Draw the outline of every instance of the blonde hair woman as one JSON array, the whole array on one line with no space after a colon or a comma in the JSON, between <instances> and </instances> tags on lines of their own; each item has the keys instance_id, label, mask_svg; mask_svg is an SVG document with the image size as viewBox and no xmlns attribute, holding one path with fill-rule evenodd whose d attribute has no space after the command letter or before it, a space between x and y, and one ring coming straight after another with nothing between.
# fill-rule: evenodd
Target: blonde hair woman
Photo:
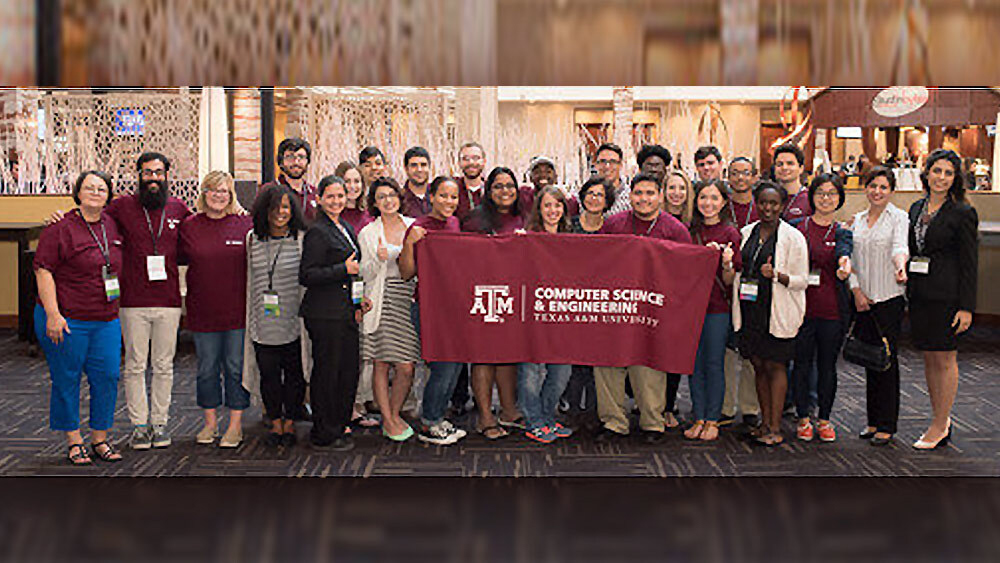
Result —
<instances>
[{"instance_id":1,"label":"blonde hair woman","mask_svg":"<svg viewBox=\"0 0 1000 563\"><path fill-rule=\"evenodd\" d=\"M179 262L188 265L186 298L187 328L193 332L198 360L196 392L197 402L204 412L205 424L195 440L200 444L212 444L217 436L217 409L224 401L230 412L229 427L219 443L219 447L236 448L242 441L241 419L243 410L249 406L249 393L242 386L243 345L245 326L246 274L246 235L253 223L236 199L235 184L231 175L223 171L211 171L202 181L196 206L198 213L185 219L180 228L178 250Z\"/></svg>"},{"instance_id":2,"label":"blonde hair woman","mask_svg":"<svg viewBox=\"0 0 1000 563\"><path fill-rule=\"evenodd\" d=\"M674 170L667 174L664 180L664 188L663 209L681 222L686 225L690 222L693 206L693 191L691 182L682 171Z\"/></svg>"}]
</instances>

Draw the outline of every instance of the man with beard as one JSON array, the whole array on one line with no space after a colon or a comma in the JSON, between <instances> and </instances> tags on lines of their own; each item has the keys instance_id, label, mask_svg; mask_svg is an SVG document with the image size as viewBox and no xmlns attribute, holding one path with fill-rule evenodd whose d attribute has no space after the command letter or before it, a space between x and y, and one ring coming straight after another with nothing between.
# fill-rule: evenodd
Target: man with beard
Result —
<instances>
[{"instance_id":1,"label":"man with beard","mask_svg":"<svg viewBox=\"0 0 1000 563\"><path fill-rule=\"evenodd\" d=\"M660 145L643 145L639 151L636 157L640 172L655 177L662 185L672 160L670 152L664 147Z\"/></svg>"},{"instance_id":2,"label":"man with beard","mask_svg":"<svg viewBox=\"0 0 1000 563\"><path fill-rule=\"evenodd\" d=\"M318 197L316 187L308 183L304 178L311 160L311 148L308 142L300 138L295 137L284 139L279 145L277 151L277 158L279 166L282 172L276 182L289 187L298 200L306 222L313 222L318 212Z\"/></svg>"},{"instance_id":3,"label":"man with beard","mask_svg":"<svg viewBox=\"0 0 1000 563\"><path fill-rule=\"evenodd\" d=\"M707 145L697 149L694 156L694 162L700 182L708 182L715 179L721 179L721 165L722 157L718 148L712 145Z\"/></svg>"},{"instance_id":4,"label":"man with beard","mask_svg":"<svg viewBox=\"0 0 1000 563\"><path fill-rule=\"evenodd\" d=\"M364 187L371 186L376 179L388 175L385 164L386 160L384 155L380 149L374 146L367 146L359 152L359 164L362 174Z\"/></svg>"},{"instance_id":5,"label":"man with beard","mask_svg":"<svg viewBox=\"0 0 1000 563\"><path fill-rule=\"evenodd\" d=\"M430 175L430 157L428 152L424 147L416 146L408 149L404 155L404 164L407 180L403 187L403 194L401 212L406 216L418 218L431 213L431 202L426 196L427 185Z\"/></svg>"},{"instance_id":6,"label":"man with beard","mask_svg":"<svg viewBox=\"0 0 1000 563\"><path fill-rule=\"evenodd\" d=\"M557 175L555 163L551 158L544 156L537 156L529 163L528 176L529 183L524 185L520 189L520 207L528 212L532 210L536 195L544 188L550 186L557 186ZM566 197L568 218L579 214L579 201L562 190Z\"/></svg>"},{"instance_id":7,"label":"man with beard","mask_svg":"<svg viewBox=\"0 0 1000 563\"><path fill-rule=\"evenodd\" d=\"M122 376L129 417L133 427L129 445L136 450L166 447L172 442L166 428L171 400L173 377L173 365L181 308L177 259L177 246L180 223L192 213L181 200L169 195L169 177L170 161L162 154L147 151L139 157L136 167L139 175L137 193L115 198L105 212L116 221L123 240L123 266L120 278L121 296L120 318L125 350L125 358ZM147 360L152 367L151 392L147 401L146 377Z\"/></svg>"},{"instance_id":8,"label":"man with beard","mask_svg":"<svg viewBox=\"0 0 1000 563\"><path fill-rule=\"evenodd\" d=\"M458 154L458 162L462 175L456 179L459 186L459 202L455 214L463 222L471 211L481 203L484 183L483 172L485 165L485 151L479 143L473 141L463 144L460 148Z\"/></svg>"}]
</instances>

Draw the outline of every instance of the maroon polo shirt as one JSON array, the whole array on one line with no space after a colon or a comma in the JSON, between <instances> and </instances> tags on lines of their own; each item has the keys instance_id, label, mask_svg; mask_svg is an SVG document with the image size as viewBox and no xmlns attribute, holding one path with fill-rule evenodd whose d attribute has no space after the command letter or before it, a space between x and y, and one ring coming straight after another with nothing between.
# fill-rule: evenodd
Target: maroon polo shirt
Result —
<instances>
[{"instance_id":1,"label":"maroon polo shirt","mask_svg":"<svg viewBox=\"0 0 1000 563\"><path fill-rule=\"evenodd\" d=\"M45 228L41 234L34 259L34 269L44 269L52 273L55 282L57 301L61 314L66 318L82 321L96 321L107 322L117 318L120 304L118 299L108 302L102 274L105 258L97 242L104 247L104 232L107 236L107 247L112 271L120 274L123 265L122 246L122 237L114 220L104 214L99 222L90 224L92 235L85 220L75 209L68 213L59 221Z\"/></svg>"},{"instance_id":2,"label":"maroon polo shirt","mask_svg":"<svg viewBox=\"0 0 1000 563\"><path fill-rule=\"evenodd\" d=\"M404 234L404 242L409 235L412 228L418 226L423 228L428 232L434 231L455 232L461 232L459 220L454 216L449 217L448 219L443 221L430 215L425 215L418 218L409 226ZM419 278L414 291L414 301L419 301L418 292ZM416 266L416 254L414 254L414 262Z\"/></svg>"},{"instance_id":3,"label":"maroon polo shirt","mask_svg":"<svg viewBox=\"0 0 1000 563\"><path fill-rule=\"evenodd\" d=\"M836 320L840 318L837 298L836 279L836 272L838 268L838 259L835 252L836 248L836 221L827 226L820 226L809 218L798 224L799 231L804 234L808 244L808 253L811 272L816 269L820 270L820 286L808 286L806 290L806 318L814 318L830 320Z\"/></svg>"},{"instance_id":4,"label":"maroon polo shirt","mask_svg":"<svg viewBox=\"0 0 1000 563\"><path fill-rule=\"evenodd\" d=\"M425 192L425 197L421 198L411 191L409 179L403 186L403 197L401 203L401 213L409 217L418 218L427 215L431 212L431 204L429 194Z\"/></svg>"},{"instance_id":5,"label":"maroon polo shirt","mask_svg":"<svg viewBox=\"0 0 1000 563\"><path fill-rule=\"evenodd\" d=\"M180 225L192 213L180 198L169 197L163 208L144 212L137 195L131 194L115 198L105 212L115 220L123 241L123 266L120 274L121 296L121 307L181 307L177 261L177 249ZM147 257L154 254L153 235L158 235L155 253L165 257L167 280L149 281L147 271ZM159 229L164 213L162 234ZM148 212L149 223L146 217Z\"/></svg>"},{"instance_id":6,"label":"maroon polo shirt","mask_svg":"<svg viewBox=\"0 0 1000 563\"><path fill-rule=\"evenodd\" d=\"M782 217L787 221L807 217L813 214L813 209L809 202L808 190L804 185L797 194L789 194L789 199Z\"/></svg>"},{"instance_id":7,"label":"maroon polo shirt","mask_svg":"<svg viewBox=\"0 0 1000 563\"><path fill-rule=\"evenodd\" d=\"M211 219L202 212L185 219L181 226L180 235L179 256L182 263L187 263L186 327L193 332L219 332L245 328L245 317L247 253L245 244L247 232L252 228L252 218L247 215L229 215L219 219Z\"/></svg>"},{"instance_id":8,"label":"maroon polo shirt","mask_svg":"<svg viewBox=\"0 0 1000 563\"><path fill-rule=\"evenodd\" d=\"M479 189L475 191L471 191L467 186L465 177L456 177L455 179L459 189L459 203L455 215L460 221L464 221L467 217L482 201L482 195L485 188L481 182Z\"/></svg>"},{"instance_id":9,"label":"maroon polo shirt","mask_svg":"<svg viewBox=\"0 0 1000 563\"><path fill-rule=\"evenodd\" d=\"M627 210L615 214L607 218L599 233L604 234L627 234L639 236L646 236L657 239L686 243L691 243L692 239L686 227L679 221L668 213L662 211L656 219L649 221L645 221L635 216L632 210Z\"/></svg>"},{"instance_id":10,"label":"maroon polo shirt","mask_svg":"<svg viewBox=\"0 0 1000 563\"><path fill-rule=\"evenodd\" d=\"M513 232L524 227L524 219L526 212L519 215L513 215L509 213L498 213L498 225L491 230L485 223L481 213L478 211L469 216L467 220L462 223L461 230L466 232L484 234L505 234Z\"/></svg>"},{"instance_id":11,"label":"maroon polo shirt","mask_svg":"<svg viewBox=\"0 0 1000 563\"><path fill-rule=\"evenodd\" d=\"M526 217L530 214L533 209L535 198L539 190L531 185L525 185L520 188L519 200L519 204L522 210L522 214ZM574 197L566 196L567 208L567 219L580 214L580 206L578 200Z\"/></svg>"},{"instance_id":12,"label":"maroon polo shirt","mask_svg":"<svg viewBox=\"0 0 1000 563\"><path fill-rule=\"evenodd\" d=\"M353 227L355 233L360 233L362 228L373 221L374 219L367 211L356 208L345 208L340 215L341 218Z\"/></svg>"},{"instance_id":13,"label":"maroon polo shirt","mask_svg":"<svg viewBox=\"0 0 1000 563\"><path fill-rule=\"evenodd\" d=\"M758 221L759 219L755 203L752 199L748 204L741 204L731 200L730 202L733 223L739 231L748 224Z\"/></svg>"},{"instance_id":14,"label":"maroon polo shirt","mask_svg":"<svg viewBox=\"0 0 1000 563\"><path fill-rule=\"evenodd\" d=\"M319 198L318 189L307 182L303 181L303 191L299 192L289 184L287 177L283 174L279 174L278 179L276 183L288 187L296 198L304 217L305 221L311 223L320 211L319 206ZM266 187L274 184L270 183L262 187Z\"/></svg>"},{"instance_id":15,"label":"maroon polo shirt","mask_svg":"<svg viewBox=\"0 0 1000 563\"><path fill-rule=\"evenodd\" d=\"M715 242L721 245L730 244L733 251L733 268L737 271L742 270L741 235L734 226L728 224L718 223L713 225L702 225L700 229L692 238L694 243L704 245L710 242ZM711 314L722 313L731 313L731 308L729 302L729 291L722 281L722 263L720 251L718 268L708 304L707 313Z\"/></svg>"}]
</instances>

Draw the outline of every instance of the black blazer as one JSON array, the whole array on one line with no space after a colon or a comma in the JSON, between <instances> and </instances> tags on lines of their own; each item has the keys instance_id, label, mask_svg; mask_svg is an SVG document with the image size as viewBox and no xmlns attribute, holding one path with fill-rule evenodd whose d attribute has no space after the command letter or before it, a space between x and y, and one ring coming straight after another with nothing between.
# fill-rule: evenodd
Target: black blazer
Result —
<instances>
[{"instance_id":1,"label":"black blazer","mask_svg":"<svg viewBox=\"0 0 1000 563\"><path fill-rule=\"evenodd\" d=\"M957 304L958 309L974 312L976 303L978 264L978 216L975 208L965 203L958 203L948 199L941 207L927 228L923 252L918 251L916 241L916 229L923 206L928 201L926 197L915 202L909 209L909 252L911 257L924 256L931 259L929 274L916 274L908 272L907 293L908 299L943 301Z\"/></svg>"},{"instance_id":2,"label":"black blazer","mask_svg":"<svg viewBox=\"0 0 1000 563\"><path fill-rule=\"evenodd\" d=\"M352 227L342 219L341 224L350 237L351 245L341 231L325 213L320 211L313 226L309 228L304 237L302 254L299 273L299 283L307 289L299 309L300 316L308 318L336 320L350 319L353 323L355 310L360 307L353 305L350 286L356 277L347 273L345 262L353 252L357 261L361 261L360 247Z\"/></svg>"}]
</instances>

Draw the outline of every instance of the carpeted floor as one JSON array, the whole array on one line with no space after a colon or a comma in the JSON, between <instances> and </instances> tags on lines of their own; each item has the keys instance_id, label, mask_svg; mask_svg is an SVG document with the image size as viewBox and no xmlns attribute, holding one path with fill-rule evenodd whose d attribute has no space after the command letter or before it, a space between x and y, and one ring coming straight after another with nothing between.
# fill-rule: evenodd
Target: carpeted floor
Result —
<instances>
[{"instance_id":1,"label":"carpeted floor","mask_svg":"<svg viewBox=\"0 0 1000 563\"><path fill-rule=\"evenodd\" d=\"M194 444L202 420L194 398L195 360L191 343L183 341L178 355L169 429L175 444L166 449L138 452L124 449L124 462L77 468L67 465L63 437L48 429L49 379L44 357L31 358L12 332L0 332L0 476L60 475L191 476L611 476L993 476L1000 475L1000 433L995 426L1000 403L1000 328L978 327L966 338L959 356L961 379L953 416L954 442L942 451L918 452L909 447L927 424L930 410L919 355L907 346L901 355L902 386L900 428L896 444L877 449L854 437L864 422L864 381L861 369L841 362L833 419L839 429L837 443L796 442L792 418L785 418L787 443L773 450L750 445L740 425L726 429L715 443L690 442L675 430L663 444L650 447L631 440L609 446L595 444L584 431L567 440L548 445L534 443L517 434L495 443L474 435L451 447L434 447L413 440L403 444L389 443L376 428L355 433L357 448L348 453L314 451L304 444L309 424L299 425L300 445L288 451L271 449L264 444L265 429L260 423L260 408L252 407L244 420L245 443L235 451ZM122 391L116 409L115 438L123 441L129 429ZM684 381L679 402L683 415L690 406ZM470 432L474 421L466 416L458 421ZM86 401L82 411L86 428Z\"/></svg>"}]
</instances>

